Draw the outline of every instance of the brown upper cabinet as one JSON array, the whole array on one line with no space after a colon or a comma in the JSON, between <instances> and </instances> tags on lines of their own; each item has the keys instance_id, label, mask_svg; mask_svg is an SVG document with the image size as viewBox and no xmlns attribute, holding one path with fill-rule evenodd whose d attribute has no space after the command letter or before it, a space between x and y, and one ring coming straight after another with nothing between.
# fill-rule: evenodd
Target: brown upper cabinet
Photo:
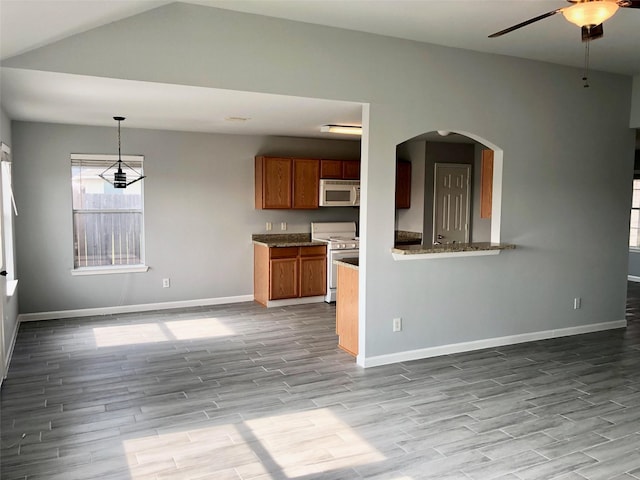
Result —
<instances>
[{"instance_id":1,"label":"brown upper cabinet","mask_svg":"<svg viewBox=\"0 0 640 480\"><path fill-rule=\"evenodd\" d=\"M255 158L255 209L314 209L319 207L319 195L320 161L316 159L304 159L260 156Z\"/></svg>"},{"instance_id":2,"label":"brown upper cabinet","mask_svg":"<svg viewBox=\"0 0 640 480\"><path fill-rule=\"evenodd\" d=\"M320 178L325 179L338 179L342 178L342 160L324 160L324 159L320 161Z\"/></svg>"},{"instance_id":3,"label":"brown upper cabinet","mask_svg":"<svg viewBox=\"0 0 640 480\"><path fill-rule=\"evenodd\" d=\"M293 180L292 184L293 198L292 208L296 209L314 209L319 208L319 191L320 169L320 161L315 159L292 159L293 167Z\"/></svg>"},{"instance_id":4,"label":"brown upper cabinet","mask_svg":"<svg viewBox=\"0 0 640 480\"><path fill-rule=\"evenodd\" d=\"M292 207L292 162L290 158L265 157L255 157L255 208L260 209L287 209Z\"/></svg>"},{"instance_id":5,"label":"brown upper cabinet","mask_svg":"<svg viewBox=\"0 0 640 480\"><path fill-rule=\"evenodd\" d=\"M396 208L402 208L406 209L411 207L411 162L407 161L399 160L396 163L396 195L395 204Z\"/></svg>"},{"instance_id":6,"label":"brown upper cabinet","mask_svg":"<svg viewBox=\"0 0 640 480\"><path fill-rule=\"evenodd\" d=\"M343 161L342 164L343 170L343 174L342 179L353 179L355 180L360 179L360 168L361 164L360 161Z\"/></svg>"},{"instance_id":7,"label":"brown upper cabinet","mask_svg":"<svg viewBox=\"0 0 640 480\"><path fill-rule=\"evenodd\" d=\"M354 179L356 180L360 178L360 161L356 160L326 160L324 159L320 161L320 178L327 179Z\"/></svg>"},{"instance_id":8,"label":"brown upper cabinet","mask_svg":"<svg viewBox=\"0 0 640 480\"><path fill-rule=\"evenodd\" d=\"M481 205L480 209L481 211L480 218L491 218L492 208L493 169L494 159L494 154L493 150L482 150L481 165Z\"/></svg>"}]
</instances>

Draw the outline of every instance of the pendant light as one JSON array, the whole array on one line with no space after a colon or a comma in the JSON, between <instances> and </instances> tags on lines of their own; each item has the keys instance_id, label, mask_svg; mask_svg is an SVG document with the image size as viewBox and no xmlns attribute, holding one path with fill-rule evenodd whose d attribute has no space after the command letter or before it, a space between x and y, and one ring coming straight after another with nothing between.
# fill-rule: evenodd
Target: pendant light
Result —
<instances>
[{"instance_id":1,"label":"pendant light","mask_svg":"<svg viewBox=\"0 0 640 480\"><path fill-rule=\"evenodd\" d=\"M136 182L146 177L121 160L121 122L125 120L125 117L117 116L112 118L118 122L118 160L99 175L102 178L109 183L113 185L114 188L123 189ZM127 179L127 169L130 173L129 179Z\"/></svg>"}]
</instances>

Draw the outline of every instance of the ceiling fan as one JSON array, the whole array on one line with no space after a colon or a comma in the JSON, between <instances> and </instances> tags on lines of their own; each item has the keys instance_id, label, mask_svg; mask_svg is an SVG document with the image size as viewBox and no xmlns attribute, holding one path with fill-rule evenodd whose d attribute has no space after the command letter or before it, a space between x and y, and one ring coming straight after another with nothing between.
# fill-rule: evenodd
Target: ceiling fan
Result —
<instances>
[{"instance_id":1,"label":"ceiling fan","mask_svg":"<svg viewBox=\"0 0 640 480\"><path fill-rule=\"evenodd\" d=\"M640 8L640 0L566 0L573 5L556 9L530 19L490 35L489 38L495 38L560 13L570 22L581 27L582 41L585 42L585 72L583 77L584 87L589 87L588 81L589 59L589 41L603 37L603 22L613 16L620 7L627 8Z\"/></svg>"},{"instance_id":2,"label":"ceiling fan","mask_svg":"<svg viewBox=\"0 0 640 480\"><path fill-rule=\"evenodd\" d=\"M490 35L489 38L493 38L498 37L554 15L560 12L570 22L580 27L582 31L582 41L585 42L603 37L603 30L602 23L614 15L619 7L640 8L640 0L566 0L573 5L556 9L525 21Z\"/></svg>"}]
</instances>

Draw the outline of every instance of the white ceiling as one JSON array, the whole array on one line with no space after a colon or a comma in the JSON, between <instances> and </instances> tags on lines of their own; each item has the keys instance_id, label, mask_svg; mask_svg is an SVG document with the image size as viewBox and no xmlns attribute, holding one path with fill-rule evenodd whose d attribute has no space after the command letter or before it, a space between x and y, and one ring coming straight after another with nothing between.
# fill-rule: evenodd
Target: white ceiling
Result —
<instances>
[{"instance_id":1,"label":"white ceiling","mask_svg":"<svg viewBox=\"0 0 640 480\"><path fill-rule=\"evenodd\" d=\"M361 124L361 104L357 103L232 91L208 88L124 80L7 68L2 69L2 96L5 109L13 119L87 125L115 125L113 115L126 117L123 127L257 135L320 136L319 127L325 124ZM43 95L43 85L47 91Z\"/></svg>"},{"instance_id":2,"label":"white ceiling","mask_svg":"<svg viewBox=\"0 0 640 480\"><path fill-rule=\"evenodd\" d=\"M113 125L112 115L128 116L127 126L132 127L236 133L305 136L320 136L318 126L327 123L360 123L360 106L352 103L242 93L211 89L29 71L2 68L1 96L5 110L12 119L98 125ZM431 43L533 59L580 67L584 57L579 28L557 15L496 39L488 39L487 35L532 17L568 4L560 0L243 0L192 0L191 3L362 31ZM0 58L5 59L61 39L171 2L162 0L0 0ZM590 57L592 69L631 75L640 74L640 9L620 9L604 26L605 36L591 44ZM251 117L248 121L224 121L228 117ZM148 102L159 95L166 97L166 102Z\"/></svg>"}]
</instances>

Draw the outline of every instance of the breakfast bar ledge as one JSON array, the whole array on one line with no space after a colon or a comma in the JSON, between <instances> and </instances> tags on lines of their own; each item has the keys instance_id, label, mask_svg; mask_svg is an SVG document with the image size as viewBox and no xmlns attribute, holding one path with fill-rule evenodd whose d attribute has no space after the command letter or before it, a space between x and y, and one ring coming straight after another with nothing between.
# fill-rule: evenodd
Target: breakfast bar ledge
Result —
<instances>
[{"instance_id":1,"label":"breakfast bar ledge","mask_svg":"<svg viewBox=\"0 0 640 480\"><path fill-rule=\"evenodd\" d=\"M461 257L498 255L504 250L511 250L517 247L512 244L508 244L484 242L476 243L461 243L434 245L429 246L423 245L409 245L397 246L392 249L392 255L395 260L399 261L429 259L435 259Z\"/></svg>"}]
</instances>

